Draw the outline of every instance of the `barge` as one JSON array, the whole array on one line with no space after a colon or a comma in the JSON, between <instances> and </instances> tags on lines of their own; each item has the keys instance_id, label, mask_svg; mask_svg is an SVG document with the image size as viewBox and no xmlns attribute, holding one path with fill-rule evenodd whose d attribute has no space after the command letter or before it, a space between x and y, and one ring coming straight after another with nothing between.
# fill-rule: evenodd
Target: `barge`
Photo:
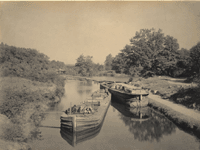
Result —
<instances>
[{"instance_id":1,"label":"barge","mask_svg":"<svg viewBox=\"0 0 200 150\"><path fill-rule=\"evenodd\" d=\"M105 116L110 105L111 99L111 94L106 89L102 89L95 92L88 98L85 101L78 105L77 106L75 105L72 107L71 107L62 114L60 118L61 122L61 128L64 128L72 132L83 132L87 130L98 128L101 124L102 123Z\"/></svg>"},{"instance_id":2,"label":"barge","mask_svg":"<svg viewBox=\"0 0 200 150\"><path fill-rule=\"evenodd\" d=\"M145 89L139 86L130 85L125 83L124 83L106 82L105 83L101 83L100 86L101 89L108 89L108 90L112 95L112 97L120 102L125 104L131 107L144 107L148 105L148 100L147 95L148 97L149 93L148 89Z\"/></svg>"}]
</instances>

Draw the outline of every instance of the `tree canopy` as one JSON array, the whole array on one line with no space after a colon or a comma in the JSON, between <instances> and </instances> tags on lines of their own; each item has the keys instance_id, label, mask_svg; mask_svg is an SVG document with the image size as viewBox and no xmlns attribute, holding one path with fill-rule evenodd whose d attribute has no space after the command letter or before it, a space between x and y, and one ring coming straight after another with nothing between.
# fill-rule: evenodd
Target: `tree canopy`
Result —
<instances>
[{"instance_id":1,"label":"tree canopy","mask_svg":"<svg viewBox=\"0 0 200 150\"><path fill-rule=\"evenodd\" d=\"M112 65L112 69L116 71L117 72L129 74L134 75L143 75L148 72L151 72L158 75L165 75L176 76L178 73L175 71L182 69L183 71L183 66L188 64L189 58L185 55L189 55L184 49L179 50L179 47L178 40L173 37L169 35L165 36L161 29L157 30L156 31L153 27L152 29L140 29L142 30L135 32L135 36L130 39L130 45L127 44L120 52L118 55L113 58ZM186 58L187 57L184 62L184 57Z\"/></svg>"},{"instance_id":2,"label":"tree canopy","mask_svg":"<svg viewBox=\"0 0 200 150\"><path fill-rule=\"evenodd\" d=\"M35 80L45 82L50 79L46 78L56 76L57 71L60 69L64 69L68 73L72 72L74 70L72 69L70 70L63 62L57 61L54 60L50 61L48 56L42 53L41 53L34 49L24 48L20 48L12 46L8 46L7 44L1 43L0 46L0 59L1 75L4 76L14 76L26 78L33 80Z\"/></svg>"}]
</instances>

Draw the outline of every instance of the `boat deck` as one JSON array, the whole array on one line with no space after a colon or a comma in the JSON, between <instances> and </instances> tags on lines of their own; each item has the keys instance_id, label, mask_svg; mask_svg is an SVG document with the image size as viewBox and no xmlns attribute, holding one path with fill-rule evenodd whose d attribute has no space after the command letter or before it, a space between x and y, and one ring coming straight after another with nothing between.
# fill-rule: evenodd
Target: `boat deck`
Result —
<instances>
[{"instance_id":1,"label":"boat deck","mask_svg":"<svg viewBox=\"0 0 200 150\"><path fill-rule=\"evenodd\" d=\"M96 109L94 113L86 114L79 114L81 113L73 114L67 114L63 113L61 116L61 120L63 118L76 116L76 120L81 120L85 121L88 120L88 121L92 120L96 121L94 120L99 120L99 118L101 118L104 113L105 109L107 108L109 104L107 103L110 103L111 97L110 93L109 96L104 99L100 100L97 101L100 101L100 107L99 105L97 111ZM98 100L92 100L94 102ZM85 102L87 102L86 100Z\"/></svg>"}]
</instances>

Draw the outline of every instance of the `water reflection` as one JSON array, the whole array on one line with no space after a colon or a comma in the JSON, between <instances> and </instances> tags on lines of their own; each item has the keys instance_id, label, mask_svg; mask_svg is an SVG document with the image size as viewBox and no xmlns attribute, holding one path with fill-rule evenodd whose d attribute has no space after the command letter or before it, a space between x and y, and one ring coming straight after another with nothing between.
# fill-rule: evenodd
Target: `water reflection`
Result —
<instances>
[{"instance_id":1,"label":"water reflection","mask_svg":"<svg viewBox=\"0 0 200 150\"><path fill-rule=\"evenodd\" d=\"M91 93L92 89L91 88L92 84L92 80L86 80L78 82L77 88L77 92L81 95L86 94L84 93L88 94Z\"/></svg>"},{"instance_id":2,"label":"water reflection","mask_svg":"<svg viewBox=\"0 0 200 150\"><path fill-rule=\"evenodd\" d=\"M95 137L99 134L100 130L101 130L102 124L100 126L93 128L91 128L81 132L74 132L71 130L67 128L61 127L60 132L62 138L67 141L70 145L74 147L78 144L82 142L84 142L91 139Z\"/></svg>"},{"instance_id":3,"label":"water reflection","mask_svg":"<svg viewBox=\"0 0 200 150\"><path fill-rule=\"evenodd\" d=\"M147 107L138 109L138 108L131 109L126 106L122 105L112 101L111 105L119 111L119 118L123 121L126 126L128 126L130 132L134 135L134 139L138 140L139 141L148 141L152 142L155 141L159 142L162 138L165 135L169 135L176 132L176 126L166 118L162 115L154 111ZM138 117L140 113L144 114L145 117L141 119Z\"/></svg>"},{"instance_id":4,"label":"water reflection","mask_svg":"<svg viewBox=\"0 0 200 150\"><path fill-rule=\"evenodd\" d=\"M135 120L144 121L150 119L151 115L151 109L148 107L140 107L132 108L117 102L112 99L111 103L112 101L112 103L110 104L122 114L127 117L129 117L132 119L130 120Z\"/></svg>"},{"instance_id":5,"label":"water reflection","mask_svg":"<svg viewBox=\"0 0 200 150\"><path fill-rule=\"evenodd\" d=\"M86 80L78 82L78 85L79 87L84 86L92 86L92 80Z\"/></svg>"}]
</instances>

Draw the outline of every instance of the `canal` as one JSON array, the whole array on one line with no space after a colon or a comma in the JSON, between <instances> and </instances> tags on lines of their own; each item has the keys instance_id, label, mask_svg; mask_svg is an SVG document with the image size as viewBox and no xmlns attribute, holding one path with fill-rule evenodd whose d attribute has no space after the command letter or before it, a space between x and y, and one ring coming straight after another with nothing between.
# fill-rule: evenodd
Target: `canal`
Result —
<instances>
[{"instance_id":1,"label":"canal","mask_svg":"<svg viewBox=\"0 0 200 150\"><path fill-rule=\"evenodd\" d=\"M64 136L60 133L60 116L62 112L70 106L70 102L73 105L81 102L93 92L99 89L99 84L92 81L88 81L68 80L65 87L65 94L60 103L55 106L50 108L46 115L46 119L42 123L40 129L42 138L40 140L36 140L29 144L33 150L96 150L100 150L104 149L111 150L123 150L121 149L130 150L200 150L200 140L194 136L191 135L181 130L175 125L161 114L149 108L148 107L149 119L142 121L132 118L128 115L127 110L122 107L117 103L112 102L105 117L103 124L100 130L93 137L86 139L79 143L74 147L68 143Z\"/></svg>"}]
</instances>

